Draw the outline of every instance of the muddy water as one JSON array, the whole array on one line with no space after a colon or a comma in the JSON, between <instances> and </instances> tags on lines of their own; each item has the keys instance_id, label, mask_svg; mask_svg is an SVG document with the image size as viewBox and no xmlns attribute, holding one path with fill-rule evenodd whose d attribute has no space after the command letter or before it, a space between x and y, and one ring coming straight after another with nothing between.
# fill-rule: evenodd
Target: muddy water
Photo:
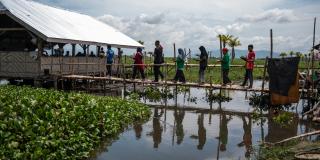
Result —
<instances>
[{"instance_id":1,"label":"muddy water","mask_svg":"<svg viewBox=\"0 0 320 160\"><path fill-rule=\"evenodd\" d=\"M156 103L143 99L141 101L150 105L154 113L148 122L141 124L135 124L120 135L118 139L105 148L103 152L98 154L97 159L120 160L130 159L133 160L160 160L164 159L187 160L232 159L245 159L249 157L253 147L258 145L260 141L264 140L270 142L274 142L303 133L312 131L320 128L320 126L300 120L296 116L289 127L282 127L267 116L262 124L260 119L254 119L249 112L253 110L246 97L252 93L233 91L222 91L222 94L228 95L234 99L229 102L219 104L217 103L210 104L203 98L208 91L201 89L191 88L190 93L180 93L176 99L164 100ZM301 112L303 101L298 106L297 113ZM188 101L188 97L192 97L196 101ZM312 140L320 139L318 137L308 137Z\"/></svg>"}]
</instances>

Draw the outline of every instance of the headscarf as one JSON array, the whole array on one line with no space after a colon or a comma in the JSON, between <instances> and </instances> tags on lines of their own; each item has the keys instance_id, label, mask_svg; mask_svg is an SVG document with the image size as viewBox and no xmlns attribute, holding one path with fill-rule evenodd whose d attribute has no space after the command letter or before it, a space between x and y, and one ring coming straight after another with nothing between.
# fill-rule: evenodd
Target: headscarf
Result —
<instances>
[{"instance_id":1,"label":"headscarf","mask_svg":"<svg viewBox=\"0 0 320 160\"><path fill-rule=\"evenodd\" d=\"M179 48L178 51L178 58L183 59L181 60L185 61L186 56L183 49Z\"/></svg>"}]
</instances>

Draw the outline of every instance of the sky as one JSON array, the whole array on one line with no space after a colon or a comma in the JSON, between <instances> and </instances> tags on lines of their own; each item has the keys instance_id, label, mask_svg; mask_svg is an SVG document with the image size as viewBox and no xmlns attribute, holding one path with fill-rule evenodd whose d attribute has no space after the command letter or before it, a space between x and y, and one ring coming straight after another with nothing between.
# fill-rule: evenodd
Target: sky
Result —
<instances>
[{"instance_id":1,"label":"sky","mask_svg":"<svg viewBox=\"0 0 320 160\"><path fill-rule=\"evenodd\" d=\"M90 15L112 26L136 40L140 40L145 42L146 51L153 51L155 40L160 40L166 52L173 50L173 42L179 48L188 48L196 52L201 45L205 46L208 50L215 50L219 49L219 41L216 35L223 34L230 34L240 38L241 44L237 49L246 49L249 44L253 44L256 50L270 50L270 29L273 29L274 43L274 49L276 52L291 51L297 51L305 53L311 49L313 40L313 23L315 17L317 17L318 23L316 29L316 43L320 43L320 0L163 0L159 1L149 0L34 0L49 5Z\"/></svg>"}]
</instances>

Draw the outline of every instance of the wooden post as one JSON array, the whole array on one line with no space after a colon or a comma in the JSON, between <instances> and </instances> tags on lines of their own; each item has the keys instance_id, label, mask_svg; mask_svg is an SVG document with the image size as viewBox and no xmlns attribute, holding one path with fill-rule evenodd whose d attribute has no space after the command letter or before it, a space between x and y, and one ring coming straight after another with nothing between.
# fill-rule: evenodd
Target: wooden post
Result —
<instances>
[{"instance_id":1,"label":"wooden post","mask_svg":"<svg viewBox=\"0 0 320 160\"><path fill-rule=\"evenodd\" d=\"M268 62L268 57L266 57L264 66L263 79L262 83L261 96L263 94L264 90L265 83L266 73Z\"/></svg>"},{"instance_id":2,"label":"wooden post","mask_svg":"<svg viewBox=\"0 0 320 160\"><path fill-rule=\"evenodd\" d=\"M313 79L314 71L314 53L315 41L316 27L316 16L314 19L314 23L313 38L313 48L311 56L312 54L312 64L311 69L312 75L311 73L312 87L312 95L313 97L314 89L314 83Z\"/></svg>"},{"instance_id":3,"label":"wooden post","mask_svg":"<svg viewBox=\"0 0 320 160\"><path fill-rule=\"evenodd\" d=\"M86 47L87 51L86 56L86 76L88 76L88 61L89 49L89 45L87 45L87 49Z\"/></svg>"},{"instance_id":4,"label":"wooden post","mask_svg":"<svg viewBox=\"0 0 320 160\"><path fill-rule=\"evenodd\" d=\"M43 73L40 72L42 72L41 67L41 59L43 52L43 40L40 38L38 38L37 41L38 45L37 43L38 47L38 51L37 55L38 63L38 70L39 68L38 72L39 76Z\"/></svg>"},{"instance_id":5,"label":"wooden post","mask_svg":"<svg viewBox=\"0 0 320 160\"><path fill-rule=\"evenodd\" d=\"M173 44L174 48L174 60L176 60L176 47L175 43ZM175 71L177 69L176 62L175 64Z\"/></svg>"},{"instance_id":6,"label":"wooden post","mask_svg":"<svg viewBox=\"0 0 320 160\"><path fill-rule=\"evenodd\" d=\"M51 45L51 57L50 55L51 62L51 66L50 69L51 67L50 74L54 73L53 72L53 57L54 51L54 47L53 43L51 43L52 47Z\"/></svg>"},{"instance_id":7,"label":"wooden post","mask_svg":"<svg viewBox=\"0 0 320 160\"><path fill-rule=\"evenodd\" d=\"M167 61L165 64L166 70L165 83L165 84L167 88L167 84L168 70L168 66Z\"/></svg>"},{"instance_id":8,"label":"wooden post","mask_svg":"<svg viewBox=\"0 0 320 160\"><path fill-rule=\"evenodd\" d=\"M272 60L273 56L273 31L274 30L270 29L270 43L271 41L270 45L271 43L270 57Z\"/></svg>"},{"instance_id":9,"label":"wooden post","mask_svg":"<svg viewBox=\"0 0 320 160\"><path fill-rule=\"evenodd\" d=\"M222 50L222 42L221 35L219 35L220 47L220 59L222 59L222 53L223 55ZM223 78L222 80L223 76L222 65L221 66L221 70L220 68L221 75L220 80L222 84L223 82Z\"/></svg>"},{"instance_id":10,"label":"wooden post","mask_svg":"<svg viewBox=\"0 0 320 160\"><path fill-rule=\"evenodd\" d=\"M125 77L126 79L125 74L125 66L122 62L122 68L123 72L122 70L123 81L124 89L124 93L126 93L126 81Z\"/></svg>"},{"instance_id":11,"label":"wooden post","mask_svg":"<svg viewBox=\"0 0 320 160\"><path fill-rule=\"evenodd\" d=\"M75 57L76 53L75 55L76 45L76 44L72 44L72 57Z\"/></svg>"}]
</instances>

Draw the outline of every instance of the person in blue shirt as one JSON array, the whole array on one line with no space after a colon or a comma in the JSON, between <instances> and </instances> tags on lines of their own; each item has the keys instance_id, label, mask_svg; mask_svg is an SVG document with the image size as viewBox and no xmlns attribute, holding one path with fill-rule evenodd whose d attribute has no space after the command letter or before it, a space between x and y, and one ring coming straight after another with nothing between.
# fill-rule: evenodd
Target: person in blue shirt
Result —
<instances>
[{"instance_id":1,"label":"person in blue shirt","mask_svg":"<svg viewBox=\"0 0 320 160\"><path fill-rule=\"evenodd\" d=\"M111 49L111 45L108 45L107 48L106 56L107 60L107 67L106 65L107 71L107 75L110 76L112 75L112 67L114 55L114 51Z\"/></svg>"}]
</instances>

